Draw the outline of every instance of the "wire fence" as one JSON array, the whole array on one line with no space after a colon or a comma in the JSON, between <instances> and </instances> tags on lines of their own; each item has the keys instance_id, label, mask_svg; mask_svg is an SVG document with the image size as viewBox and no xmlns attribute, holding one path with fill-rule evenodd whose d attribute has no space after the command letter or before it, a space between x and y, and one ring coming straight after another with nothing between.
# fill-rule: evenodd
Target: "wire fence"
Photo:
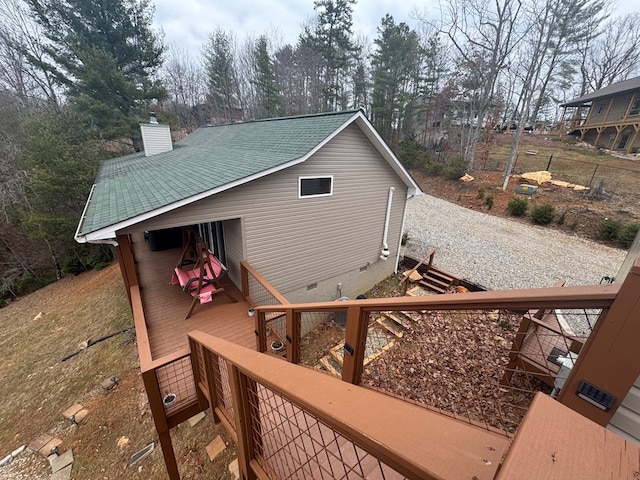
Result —
<instances>
[{"instance_id":1,"label":"wire fence","mask_svg":"<svg viewBox=\"0 0 640 480\"><path fill-rule=\"evenodd\" d=\"M594 161L579 160L552 154L538 154L535 150L525 151L520 151L513 168L513 174L520 174L537 171L549 171L553 177L577 185L588 187L590 189L584 192L589 195L600 195L625 193L640 198L640 163L626 167L611 164L611 159L605 156L594 157ZM506 154L502 155L493 154L484 159L476 161L475 168L482 171L493 171L504 172L506 168Z\"/></svg>"}]
</instances>

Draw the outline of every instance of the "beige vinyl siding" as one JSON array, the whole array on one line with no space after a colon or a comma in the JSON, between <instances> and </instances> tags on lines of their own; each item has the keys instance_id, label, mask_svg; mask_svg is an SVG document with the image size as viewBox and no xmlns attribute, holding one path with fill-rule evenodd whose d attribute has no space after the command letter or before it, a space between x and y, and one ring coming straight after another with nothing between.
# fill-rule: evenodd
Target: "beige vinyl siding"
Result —
<instances>
[{"instance_id":1,"label":"beige vinyl siding","mask_svg":"<svg viewBox=\"0 0 640 480\"><path fill-rule=\"evenodd\" d=\"M379 262L389 188L395 188L389 226L388 243L391 254L386 263L394 263L401 234L402 217L406 201L407 188L368 140L357 125L352 124L304 163L229 190L137 225L128 230L147 230L219 220L241 218L244 237L244 257L279 290L284 294L356 269ZM322 176L333 175L333 196L298 199L298 177L315 175ZM234 248L227 241L226 249Z\"/></svg>"},{"instance_id":2,"label":"beige vinyl siding","mask_svg":"<svg viewBox=\"0 0 640 480\"><path fill-rule=\"evenodd\" d=\"M640 376L630 390L611 420L608 428L622 436L626 439L640 445Z\"/></svg>"},{"instance_id":3,"label":"beige vinyl siding","mask_svg":"<svg viewBox=\"0 0 640 480\"><path fill-rule=\"evenodd\" d=\"M240 219L234 219L232 220L227 220L223 222L224 238L226 258L226 267L228 268L229 276L235 284L241 286L240 261L244 258L243 251L242 226Z\"/></svg>"}]
</instances>

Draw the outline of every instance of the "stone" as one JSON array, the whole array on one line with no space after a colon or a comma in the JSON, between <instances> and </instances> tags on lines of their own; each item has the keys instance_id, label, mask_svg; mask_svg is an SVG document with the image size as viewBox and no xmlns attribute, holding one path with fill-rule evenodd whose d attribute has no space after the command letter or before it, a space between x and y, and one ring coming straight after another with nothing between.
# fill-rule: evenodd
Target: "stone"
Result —
<instances>
[{"instance_id":1,"label":"stone","mask_svg":"<svg viewBox=\"0 0 640 480\"><path fill-rule=\"evenodd\" d=\"M239 467L238 460L237 458L232 462L230 463L228 467L233 479L235 480L239 480L240 476L239 471Z\"/></svg>"},{"instance_id":2,"label":"stone","mask_svg":"<svg viewBox=\"0 0 640 480\"><path fill-rule=\"evenodd\" d=\"M112 376L102 381L100 385L104 389L108 391L113 389L114 387L118 385L119 380L116 376Z\"/></svg>"},{"instance_id":3,"label":"stone","mask_svg":"<svg viewBox=\"0 0 640 480\"><path fill-rule=\"evenodd\" d=\"M49 459L53 473L57 472L72 464L74 460L72 450L68 450L61 455L57 456L50 456Z\"/></svg>"},{"instance_id":4,"label":"stone","mask_svg":"<svg viewBox=\"0 0 640 480\"><path fill-rule=\"evenodd\" d=\"M198 423L204 418L205 418L205 413L203 412L201 412L188 419L188 422L191 427L195 426Z\"/></svg>"},{"instance_id":5,"label":"stone","mask_svg":"<svg viewBox=\"0 0 640 480\"><path fill-rule=\"evenodd\" d=\"M217 436L210 444L206 446L206 450L209 457L211 461L221 453L226 447L226 446L221 436Z\"/></svg>"},{"instance_id":6,"label":"stone","mask_svg":"<svg viewBox=\"0 0 640 480\"><path fill-rule=\"evenodd\" d=\"M65 467L52 474L49 478L49 480L70 480L72 471L72 465L69 465Z\"/></svg>"},{"instance_id":7,"label":"stone","mask_svg":"<svg viewBox=\"0 0 640 480\"><path fill-rule=\"evenodd\" d=\"M39 452L45 445L53 439L53 436L46 434L42 434L31 442L28 446L28 449L35 453Z\"/></svg>"},{"instance_id":8,"label":"stone","mask_svg":"<svg viewBox=\"0 0 640 480\"><path fill-rule=\"evenodd\" d=\"M57 447L62 444L62 440L55 438L53 438L43 446L38 452L42 455L46 457L48 457L51 451L54 447Z\"/></svg>"}]
</instances>

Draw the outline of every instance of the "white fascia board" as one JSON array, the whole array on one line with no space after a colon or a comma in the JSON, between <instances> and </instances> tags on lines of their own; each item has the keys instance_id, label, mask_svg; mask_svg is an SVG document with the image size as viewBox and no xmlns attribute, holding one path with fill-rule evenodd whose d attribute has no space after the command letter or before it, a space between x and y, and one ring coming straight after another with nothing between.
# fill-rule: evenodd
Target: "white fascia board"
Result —
<instances>
[{"instance_id":1,"label":"white fascia board","mask_svg":"<svg viewBox=\"0 0 640 480\"><path fill-rule=\"evenodd\" d=\"M356 113L310 151L302 157L266 170L221 186L181 200L154 210L145 213L89 233L84 236L78 237L77 232L75 238L78 243L102 243L106 240L115 239L117 231L163 214L235 187L245 184L263 177L286 169L304 162L334 138L356 119L360 113Z\"/></svg>"},{"instance_id":2,"label":"white fascia board","mask_svg":"<svg viewBox=\"0 0 640 480\"><path fill-rule=\"evenodd\" d=\"M398 159L368 120L361 110L356 115L359 125L365 134L376 148L387 161L391 167L402 180L408 188L408 196L415 196L424 194L420 188L402 165Z\"/></svg>"}]
</instances>

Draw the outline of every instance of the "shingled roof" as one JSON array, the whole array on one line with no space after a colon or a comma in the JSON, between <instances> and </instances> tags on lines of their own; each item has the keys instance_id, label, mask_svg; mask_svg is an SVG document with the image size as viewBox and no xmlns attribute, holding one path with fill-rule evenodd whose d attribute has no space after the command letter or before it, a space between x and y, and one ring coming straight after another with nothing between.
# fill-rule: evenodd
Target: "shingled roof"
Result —
<instances>
[{"instance_id":1,"label":"shingled roof","mask_svg":"<svg viewBox=\"0 0 640 480\"><path fill-rule=\"evenodd\" d=\"M80 242L113 238L112 226L136 222L136 218L162 213L304 161L319 148L348 125L357 120L359 125L365 125L364 131L399 175L411 189L420 190L372 128L360 110L343 112L280 118L219 126L202 127L175 144L173 150L148 157L142 152L107 160L101 165L76 234L76 240Z\"/></svg>"},{"instance_id":2,"label":"shingled roof","mask_svg":"<svg viewBox=\"0 0 640 480\"><path fill-rule=\"evenodd\" d=\"M608 97L635 90L640 89L640 76L620 82L615 83L585 95L572 100L572 101L559 105L563 107L574 107L586 104L598 99Z\"/></svg>"}]
</instances>

